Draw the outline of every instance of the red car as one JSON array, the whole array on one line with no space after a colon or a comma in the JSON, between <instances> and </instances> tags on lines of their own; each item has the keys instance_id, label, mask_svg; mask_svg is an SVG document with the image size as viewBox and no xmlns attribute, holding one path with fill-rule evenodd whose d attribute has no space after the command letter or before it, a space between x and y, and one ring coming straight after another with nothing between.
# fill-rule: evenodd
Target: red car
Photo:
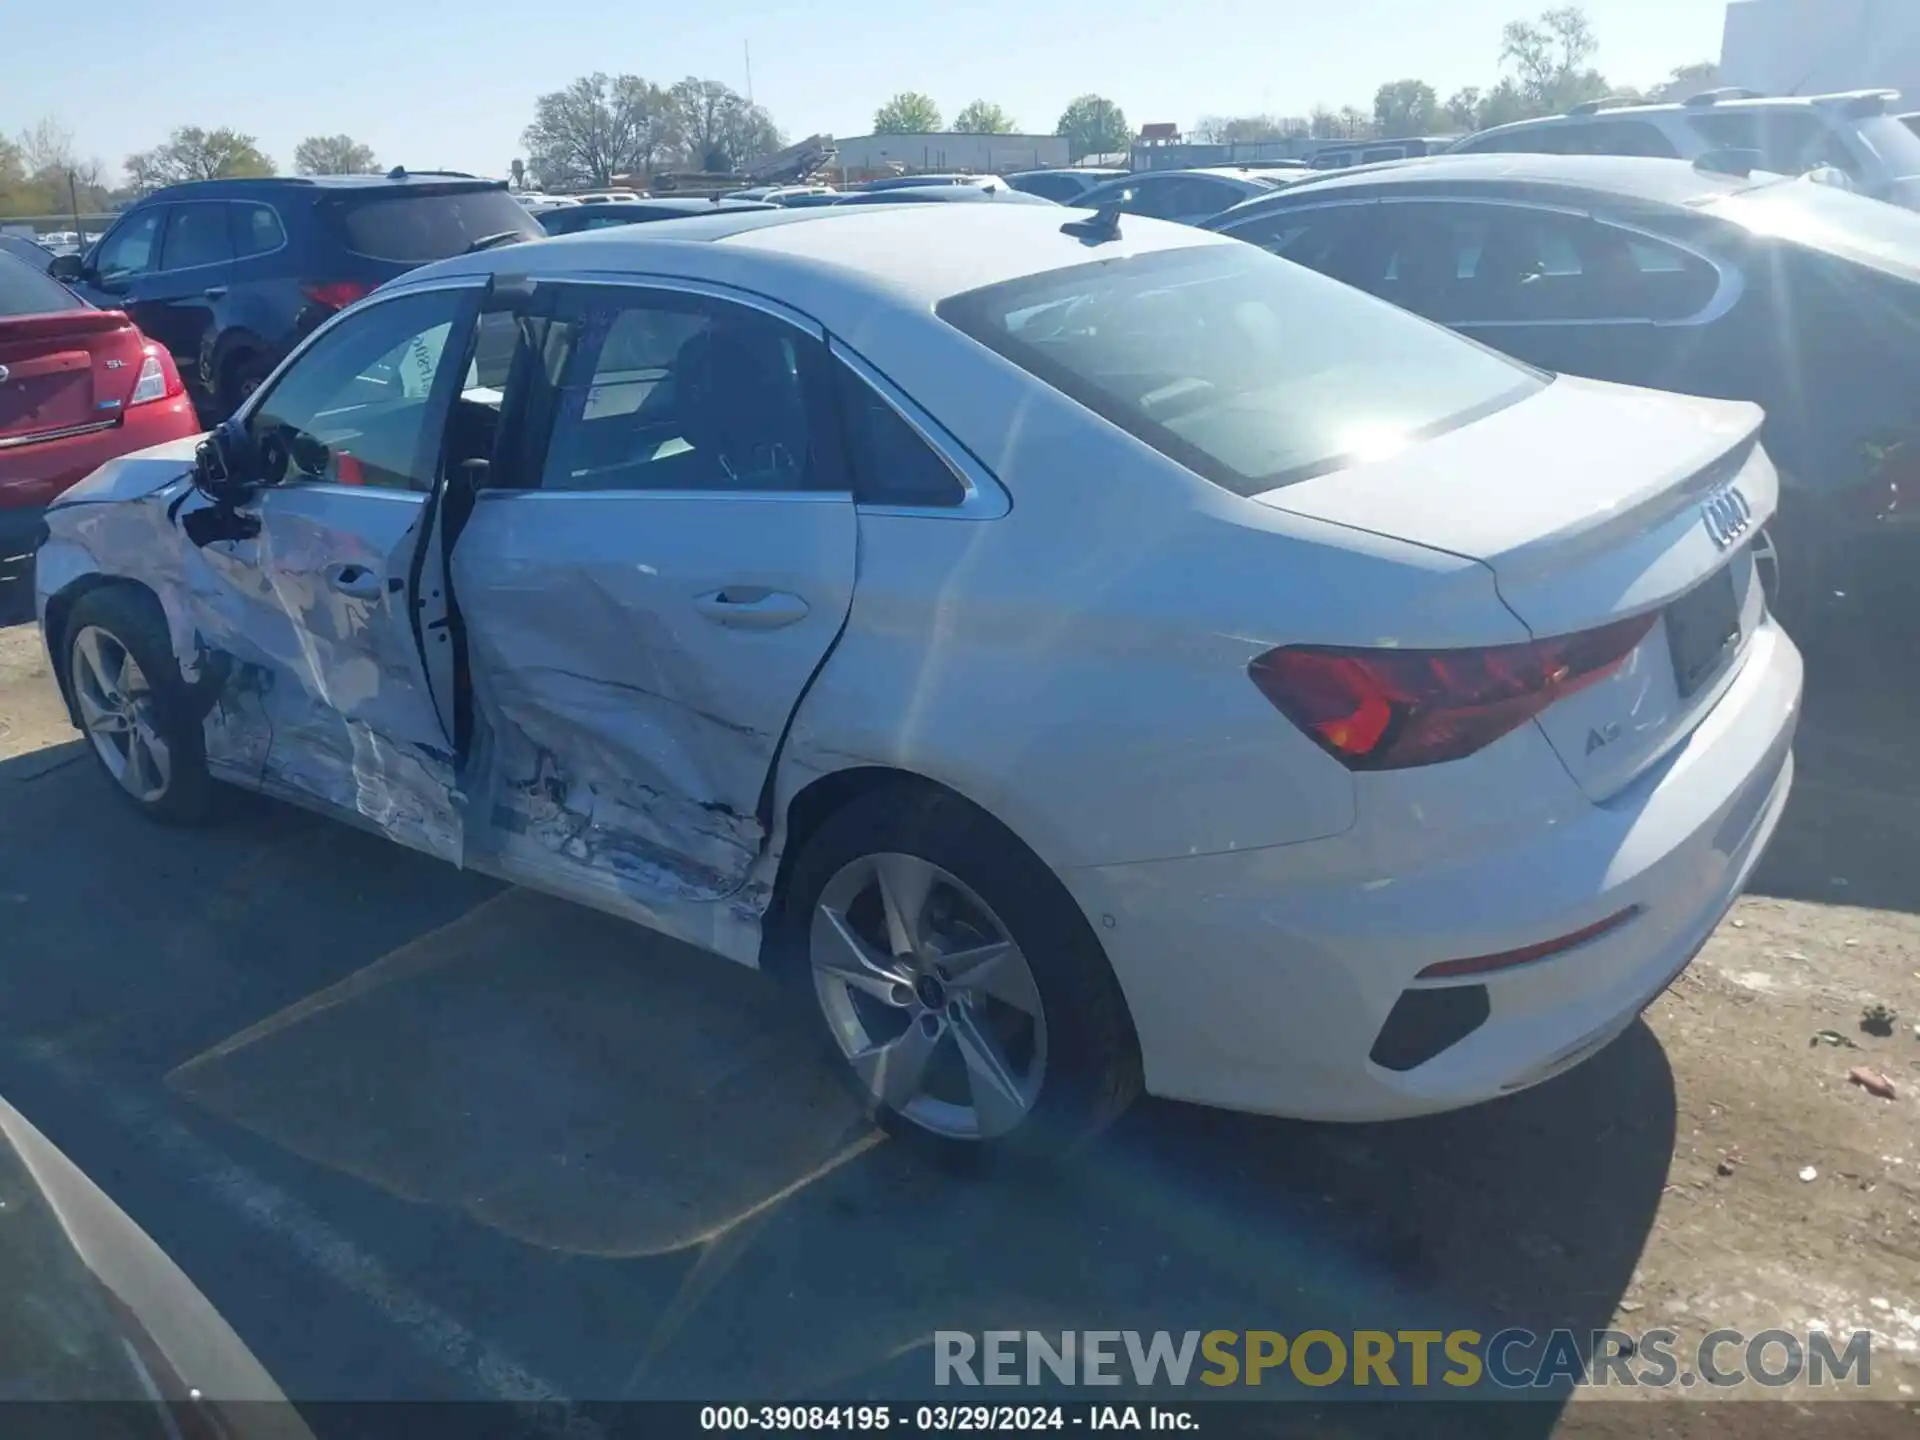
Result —
<instances>
[{"instance_id":1,"label":"red car","mask_svg":"<svg viewBox=\"0 0 1920 1440\"><path fill-rule=\"evenodd\" d=\"M61 285L10 255L0 252L0 561L33 551L44 509L53 498L108 460L148 446L193 435L201 428L167 349L149 341L122 311L96 309Z\"/></svg>"}]
</instances>

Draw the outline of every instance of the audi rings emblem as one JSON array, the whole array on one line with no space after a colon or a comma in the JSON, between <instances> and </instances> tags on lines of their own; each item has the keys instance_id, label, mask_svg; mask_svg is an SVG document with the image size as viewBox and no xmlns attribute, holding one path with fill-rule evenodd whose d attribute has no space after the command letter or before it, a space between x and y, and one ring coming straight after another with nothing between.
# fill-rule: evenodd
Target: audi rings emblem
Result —
<instances>
[{"instance_id":1,"label":"audi rings emblem","mask_svg":"<svg viewBox=\"0 0 1920 1440\"><path fill-rule=\"evenodd\" d=\"M1752 512L1751 506L1737 486L1730 486L1707 499L1701 507L1705 528L1718 549L1726 550L1750 529Z\"/></svg>"}]
</instances>

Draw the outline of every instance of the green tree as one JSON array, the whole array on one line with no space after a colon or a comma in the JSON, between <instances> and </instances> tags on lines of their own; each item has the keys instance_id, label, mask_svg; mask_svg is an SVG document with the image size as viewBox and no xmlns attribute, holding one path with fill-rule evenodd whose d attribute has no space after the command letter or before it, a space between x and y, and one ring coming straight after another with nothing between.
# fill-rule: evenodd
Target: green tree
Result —
<instances>
[{"instance_id":1,"label":"green tree","mask_svg":"<svg viewBox=\"0 0 1920 1440\"><path fill-rule=\"evenodd\" d=\"M976 99L963 108L954 119L952 129L958 133L981 134L1008 134L1016 131L1017 125L1013 118L998 104L981 99Z\"/></svg>"},{"instance_id":2,"label":"green tree","mask_svg":"<svg viewBox=\"0 0 1920 1440\"><path fill-rule=\"evenodd\" d=\"M371 148L344 134L327 136L310 136L299 142L294 153L294 167L297 175L371 174L378 170L376 158Z\"/></svg>"},{"instance_id":3,"label":"green tree","mask_svg":"<svg viewBox=\"0 0 1920 1440\"><path fill-rule=\"evenodd\" d=\"M1476 128L1485 129L1526 118L1538 112L1532 109L1512 79L1503 79L1481 99Z\"/></svg>"},{"instance_id":4,"label":"green tree","mask_svg":"<svg viewBox=\"0 0 1920 1440\"><path fill-rule=\"evenodd\" d=\"M1445 102L1444 111L1446 121L1451 128L1462 131L1470 131L1478 127L1478 117L1482 100L1482 93L1478 87L1468 86L1457 91Z\"/></svg>"},{"instance_id":5,"label":"green tree","mask_svg":"<svg viewBox=\"0 0 1920 1440\"><path fill-rule=\"evenodd\" d=\"M1431 134L1440 128L1442 114L1437 94L1431 85L1415 79L1404 79L1381 85L1374 98L1374 124L1380 135L1387 137L1405 137Z\"/></svg>"},{"instance_id":6,"label":"green tree","mask_svg":"<svg viewBox=\"0 0 1920 1440\"><path fill-rule=\"evenodd\" d=\"M1128 150L1132 141L1132 132L1120 107L1109 99L1091 93L1078 96L1063 111L1056 128L1056 134L1069 140L1069 156L1078 159L1090 154L1106 154Z\"/></svg>"},{"instance_id":7,"label":"green tree","mask_svg":"<svg viewBox=\"0 0 1920 1440\"><path fill-rule=\"evenodd\" d=\"M896 94L875 112L872 131L877 134L934 133L944 130L941 112L932 98L922 92L904 91Z\"/></svg>"},{"instance_id":8,"label":"green tree","mask_svg":"<svg viewBox=\"0 0 1920 1440\"><path fill-rule=\"evenodd\" d=\"M255 138L224 126L209 130L194 126L181 126L172 131L167 142L150 150L129 155L124 164L136 192L144 192L166 185L196 180L268 176L276 172L273 161L258 148Z\"/></svg>"}]
</instances>

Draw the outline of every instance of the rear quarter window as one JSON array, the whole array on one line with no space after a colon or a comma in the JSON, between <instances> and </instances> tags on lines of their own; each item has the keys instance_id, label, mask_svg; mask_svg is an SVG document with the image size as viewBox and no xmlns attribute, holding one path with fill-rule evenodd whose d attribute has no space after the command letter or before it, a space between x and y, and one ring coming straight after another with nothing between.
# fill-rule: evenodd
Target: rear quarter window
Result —
<instances>
[{"instance_id":1,"label":"rear quarter window","mask_svg":"<svg viewBox=\"0 0 1920 1440\"><path fill-rule=\"evenodd\" d=\"M1227 244L1183 248L1074 266L950 297L936 308L941 319L1195 473L1239 495L1251 495L1384 456L1516 402L1547 383L1543 375L1366 294L1249 245Z\"/></svg>"},{"instance_id":2,"label":"rear quarter window","mask_svg":"<svg viewBox=\"0 0 1920 1440\"><path fill-rule=\"evenodd\" d=\"M461 254L478 240L508 232L539 239L545 232L505 189L441 191L412 189L393 191L369 189L325 201L321 207L330 229L349 250L368 258L416 265Z\"/></svg>"}]
</instances>

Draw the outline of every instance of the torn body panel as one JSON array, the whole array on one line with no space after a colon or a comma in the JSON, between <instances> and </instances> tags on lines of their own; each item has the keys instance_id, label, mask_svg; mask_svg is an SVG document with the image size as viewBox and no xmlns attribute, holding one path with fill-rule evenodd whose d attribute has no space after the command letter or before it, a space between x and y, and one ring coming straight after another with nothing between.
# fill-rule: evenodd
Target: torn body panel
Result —
<instances>
[{"instance_id":1,"label":"torn body panel","mask_svg":"<svg viewBox=\"0 0 1920 1440\"><path fill-rule=\"evenodd\" d=\"M742 900L758 907L720 928L757 922L769 891L748 881L766 846L760 798L794 707L837 638L853 589L856 523L850 497L820 494L710 495L632 492L557 494L495 492L482 496L455 547L451 576L468 648L477 741L470 759L469 847L519 876L682 933L661 910ZM776 619L732 614L770 598L786 607Z\"/></svg>"},{"instance_id":2,"label":"torn body panel","mask_svg":"<svg viewBox=\"0 0 1920 1440\"><path fill-rule=\"evenodd\" d=\"M253 537L191 544L181 527L213 504L184 478L130 503L79 505L57 512L60 533L92 556L103 573L134 577L159 597L183 678L204 696L203 730L209 768L227 780L280 793L349 816L412 848L459 862L461 825L452 754L423 675L408 615L409 592L388 583L406 575L425 496L398 492L354 492L331 486L287 486L265 490L240 508L261 522Z\"/></svg>"}]
</instances>

